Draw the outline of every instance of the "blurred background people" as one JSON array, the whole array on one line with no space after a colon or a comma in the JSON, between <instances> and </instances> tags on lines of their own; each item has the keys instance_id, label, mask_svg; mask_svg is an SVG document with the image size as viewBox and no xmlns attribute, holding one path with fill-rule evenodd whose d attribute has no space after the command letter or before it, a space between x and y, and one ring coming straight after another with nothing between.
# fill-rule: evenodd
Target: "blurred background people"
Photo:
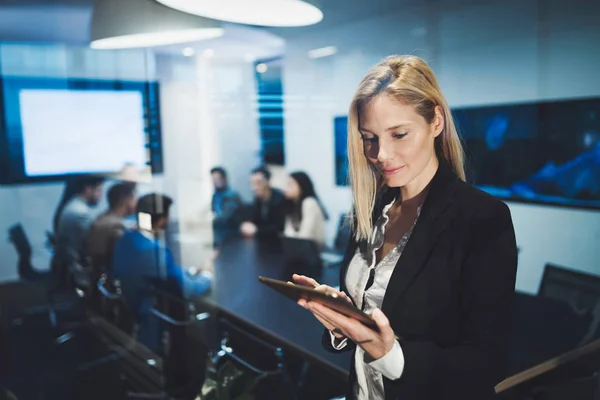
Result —
<instances>
[{"instance_id":1,"label":"blurred background people","mask_svg":"<svg viewBox=\"0 0 600 400\"><path fill-rule=\"evenodd\" d=\"M240 231L244 237L252 237L256 236L272 238L283 232L285 223L286 213L285 197L281 191L272 187L270 184L271 173L264 167L260 167L253 170L250 177L252 190L254 194L254 201L251 207L250 214L250 220L241 224Z\"/></svg>"},{"instance_id":2,"label":"blurred background people","mask_svg":"<svg viewBox=\"0 0 600 400\"><path fill-rule=\"evenodd\" d=\"M191 291L196 295L200 295L209 289L212 279L212 271L203 271L192 276L177 265L169 249L162 243L160 239L169 223L169 211L173 202L171 198L160 194L152 193L139 198L137 205L138 229L126 232L116 244L113 255L113 268L114 276L121 282L122 294L126 303L134 315L139 326L138 340L152 350L161 355L162 350L161 339L161 325L156 317L150 311L154 304L154 297L150 280L155 277L167 282L171 293L182 298L186 291Z\"/></svg>"},{"instance_id":3,"label":"blurred background people","mask_svg":"<svg viewBox=\"0 0 600 400\"><path fill-rule=\"evenodd\" d=\"M220 167L213 167L210 172L214 188L211 203L211 210L213 214L213 219L212 223L214 239L214 245L217 249L221 243L229 236L238 232L242 221L243 204L237 192L230 188L227 178L227 174L224 168Z\"/></svg>"},{"instance_id":4,"label":"blurred background people","mask_svg":"<svg viewBox=\"0 0 600 400\"><path fill-rule=\"evenodd\" d=\"M124 233L126 229L124 219L134 214L137 202L136 193L136 184L131 182L122 182L113 185L108 191L107 196L109 209L94 220L88 233L86 242L87 248L87 253L91 260L93 266L103 271L107 269L112 259L112 254L116 243Z\"/></svg>"},{"instance_id":5,"label":"blurred background people","mask_svg":"<svg viewBox=\"0 0 600 400\"><path fill-rule=\"evenodd\" d=\"M53 262L53 268L58 270L59 279L62 284L66 283L68 272L75 264L80 265L84 264L86 246L85 242L87 234L94 217L94 209L97 205L102 195L102 185L105 178L97 176L81 176L73 179L66 184L62 197L54 216L54 231L56 242L55 256Z\"/></svg>"},{"instance_id":6,"label":"blurred background people","mask_svg":"<svg viewBox=\"0 0 600 400\"><path fill-rule=\"evenodd\" d=\"M284 234L289 237L293 237L314 240L320 248L324 248L325 244L325 222L328 217L326 212L316 193L312 182L309 176L303 172L294 172L290 174L287 187L285 191L285 196L288 201L288 208L286 216Z\"/></svg>"}]
</instances>

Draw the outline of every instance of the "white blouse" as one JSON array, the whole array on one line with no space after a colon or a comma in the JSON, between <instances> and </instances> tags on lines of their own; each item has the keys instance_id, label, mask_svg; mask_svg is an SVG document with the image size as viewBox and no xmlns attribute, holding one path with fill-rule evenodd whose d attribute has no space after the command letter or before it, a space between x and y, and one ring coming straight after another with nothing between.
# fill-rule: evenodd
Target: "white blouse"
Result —
<instances>
[{"instance_id":1,"label":"white blouse","mask_svg":"<svg viewBox=\"0 0 600 400\"><path fill-rule=\"evenodd\" d=\"M306 197L302 203L302 217L298 231L294 227L290 216L286 217L284 233L285 236L312 240L316 242L319 247L323 248L325 244L325 219L321 208L317 200L313 197Z\"/></svg>"},{"instance_id":2,"label":"white blouse","mask_svg":"<svg viewBox=\"0 0 600 400\"><path fill-rule=\"evenodd\" d=\"M356 306L368 314L372 313L375 308L381 308L389 281L402 252L411 236L416 220L411 227L403 236L394 248L388 253L376 265L376 252L382 246L386 226L389 221L388 212L395 200L384 208L381 216L375 224L371 241L368 246L368 262L358 248L348 268L345 280L347 289ZM385 400L383 376L393 380L400 378L404 368L404 356L399 342L395 341L393 348L385 355L379 359L373 360L357 345L354 361L357 379L354 389L358 400ZM333 348L340 350L347 345L347 339L338 340L331 334ZM374 278L372 285L365 291L369 277L373 272ZM421 210L419 206L417 213L417 220Z\"/></svg>"}]
</instances>

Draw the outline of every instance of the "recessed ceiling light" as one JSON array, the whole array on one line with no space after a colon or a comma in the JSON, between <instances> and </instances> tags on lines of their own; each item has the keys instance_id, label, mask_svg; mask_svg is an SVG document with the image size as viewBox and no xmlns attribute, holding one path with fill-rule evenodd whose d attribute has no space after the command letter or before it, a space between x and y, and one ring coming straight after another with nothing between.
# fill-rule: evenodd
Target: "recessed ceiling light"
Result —
<instances>
[{"instance_id":1,"label":"recessed ceiling light","mask_svg":"<svg viewBox=\"0 0 600 400\"><path fill-rule=\"evenodd\" d=\"M195 54L195 50L191 47L186 47L182 50L182 54L187 57L191 57L192 56Z\"/></svg>"},{"instance_id":2,"label":"recessed ceiling light","mask_svg":"<svg viewBox=\"0 0 600 400\"><path fill-rule=\"evenodd\" d=\"M204 50L202 54L204 57L209 58L213 57L215 53L213 49L209 48L208 48Z\"/></svg>"},{"instance_id":3,"label":"recessed ceiling light","mask_svg":"<svg viewBox=\"0 0 600 400\"><path fill-rule=\"evenodd\" d=\"M321 21L324 14L315 6L306 1L296 0L197 0L157 0L162 4L180 11L212 19L237 23L264 26L273 26L282 27L303 26L315 24Z\"/></svg>"},{"instance_id":4,"label":"recessed ceiling light","mask_svg":"<svg viewBox=\"0 0 600 400\"><path fill-rule=\"evenodd\" d=\"M330 56L336 54L338 50L337 47L333 46L329 46L325 47L311 50L308 53L309 58L315 59Z\"/></svg>"},{"instance_id":5,"label":"recessed ceiling light","mask_svg":"<svg viewBox=\"0 0 600 400\"><path fill-rule=\"evenodd\" d=\"M256 71L261 74L267 72L268 68L267 64L261 63L260 63L256 65Z\"/></svg>"}]
</instances>

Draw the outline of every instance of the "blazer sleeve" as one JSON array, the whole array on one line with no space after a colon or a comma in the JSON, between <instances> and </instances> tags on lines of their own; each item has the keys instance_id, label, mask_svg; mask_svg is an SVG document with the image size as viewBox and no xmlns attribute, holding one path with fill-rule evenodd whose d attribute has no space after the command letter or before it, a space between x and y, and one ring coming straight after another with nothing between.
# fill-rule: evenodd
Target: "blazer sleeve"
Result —
<instances>
[{"instance_id":1,"label":"blazer sleeve","mask_svg":"<svg viewBox=\"0 0 600 400\"><path fill-rule=\"evenodd\" d=\"M430 341L416 341L400 340L405 362L403 373L399 379L387 382L399 386L408 384L426 387L437 383L436 387L442 392L464 394L463 398L487 399L493 396L493 387L505 377L504 355L507 348L515 285L517 262L516 240L509 209L504 203L473 220L469 236L470 250L462 267L460 297L460 309L462 310L461 343L453 347L442 348Z\"/></svg>"}]
</instances>

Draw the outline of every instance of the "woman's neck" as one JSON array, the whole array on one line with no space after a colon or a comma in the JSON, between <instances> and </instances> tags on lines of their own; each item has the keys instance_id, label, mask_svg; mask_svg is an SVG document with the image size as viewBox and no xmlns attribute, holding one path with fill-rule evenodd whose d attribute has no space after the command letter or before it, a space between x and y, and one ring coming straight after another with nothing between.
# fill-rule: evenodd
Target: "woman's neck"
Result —
<instances>
[{"instance_id":1,"label":"woman's neck","mask_svg":"<svg viewBox=\"0 0 600 400\"><path fill-rule=\"evenodd\" d=\"M428 164L419 175L417 175L414 179L404 186L400 187L401 198L403 202L412 201L410 200L416 197L419 197L428 186L438 170L439 164L437 157L433 156Z\"/></svg>"}]
</instances>

